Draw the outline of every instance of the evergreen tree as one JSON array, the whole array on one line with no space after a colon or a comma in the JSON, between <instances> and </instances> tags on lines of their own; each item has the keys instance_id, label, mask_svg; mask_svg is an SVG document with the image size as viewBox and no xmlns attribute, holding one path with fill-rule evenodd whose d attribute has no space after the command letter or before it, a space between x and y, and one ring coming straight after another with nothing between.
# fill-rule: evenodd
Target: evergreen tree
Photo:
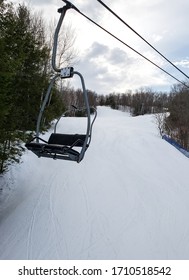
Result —
<instances>
[{"instance_id":1,"label":"evergreen tree","mask_svg":"<svg viewBox=\"0 0 189 280\"><path fill-rule=\"evenodd\" d=\"M189 149L189 109L188 111L189 105L189 92L187 88L182 86L183 85L175 85L172 89L168 110L170 114L168 118L166 120L166 127L168 127L168 133L170 133L172 137L180 143L184 148Z\"/></svg>"},{"instance_id":2,"label":"evergreen tree","mask_svg":"<svg viewBox=\"0 0 189 280\"><path fill-rule=\"evenodd\" d=\"M42 19L38 16L33 15L29 9L24 4L20 4L17 8L3 0L0 3L0 50L1 54L0 59L0 173L7 169L8 164L14 161L18 161L23 150L23 145L21 140L25 140L25 132L35 130L36 123L42 99L47 88L50 78L50 72L47 66L49 62L50 51L47 43L45 37L44 25ZM62 103L59 95L56 89L54 89L55 94L53 96L50 109L46 113L46 126L54 118L61 114Z\"/></svg>"},{"instance_id":3,"label":"evergreen tree","mask_svg":"<svg viewBox=\"0 0 189 280\"><path fill-rule=\"evenodd\" d=\"M26 6L20 4L15 14L15 22L13 27L9 34L13 37L9 56L15 61L14 76L11 83L12 91L12 104L13 106L10 117L15 120L15 129L23 130L33 130L35 126L37 114L40 106L41 96L45 86L48 81L48 77L47 73L44 73L45 66L49 57L49 52L44 40L44 31L41 25L30 13Z\"/></svg>"}]
</instances>

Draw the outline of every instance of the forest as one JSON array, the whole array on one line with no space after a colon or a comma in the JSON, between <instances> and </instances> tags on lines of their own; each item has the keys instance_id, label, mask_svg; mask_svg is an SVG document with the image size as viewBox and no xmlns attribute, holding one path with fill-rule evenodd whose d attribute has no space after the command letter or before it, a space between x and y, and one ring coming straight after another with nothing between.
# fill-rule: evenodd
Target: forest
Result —
<instances>
[{"instance_id":1,"label":"forest","mask_svg":"<svg viewBox=\"0 0 189 280\"><path fill-rule=\"evenodd\" d=\"M25 4L21 4L15 7L12 3L2 0L0 3L0 70L0 173L7 171L10 164L14 162L19 162L25 150L24 143L34 135L38 114L49 83L52 76L51 61L52 39L46 33L46 27L42 17L32 12ZM109 106L113 109L129 110L132 116L148 114L163 114L163 122L161 118L161 133L166 133L178 141L185 149L189 149L189 89L180 84L172 86L170 93L155 92L151 89L140 89L135 92L129 91L125 93L111 93L108 95L99 95L93 90L88 90L89 100L91 106ZM42 132L46 131L51 125L52 121L62 115L64 111L73 105L79 108L83 106L82 93L80 89L75 89L65 84L61 85L57 82L54 87L50 105L45 112L43 123ZM69 39L69 32L63 39L63 45L61 46L59 64L72 61L74 58L73 42Z\"/></svg>"},{"instance_id":2,"label":"forest","mask_svg":"<svg viewBox=\"0 0 189 280\"><path fill-rule=\"evenodd\" d=\"M156 92L150 89L140 89L133 93L131 91L127 93L119 94L112 93L106 96L102 96L102 95L98 97L100 106L101 105L109 106L113 109L119 109L130 112L132 116L137 116L147 114L154 114L161 137L166 134L179 143L184 149L189 150L189 89L183 85L177 84L173 85L169 93Z\"/></svg>"}]
</instances>

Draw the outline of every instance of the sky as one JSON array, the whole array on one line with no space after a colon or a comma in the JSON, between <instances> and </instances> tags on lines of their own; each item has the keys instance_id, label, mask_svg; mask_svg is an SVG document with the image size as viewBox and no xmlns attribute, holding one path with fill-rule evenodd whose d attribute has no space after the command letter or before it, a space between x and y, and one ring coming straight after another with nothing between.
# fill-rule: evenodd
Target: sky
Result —
<instances>
[{"instance_id":1,"label":"sky","mask_svg":"<svg viewBox=\"0 0 189 280\"><path fill-rule=\"evenodd\" d=\"M70 26L73 31L73 36L76 37L74 47L77 51L77 56L76 63L73 65L75 70L81 73L84 77L87 88L101 94L106 94L114 92L119 93L124 93L131 90L134 91L141 88L150 88L156 91L170 91L171 88L177 81L170 77L138 55L87 20L75 11L71 9L67 12L64 23ZM189 76L189 32L188 25L189 21L188 16L189 4L188 0L127 0L102 0L108 6L160 52L184 72ZM135 34L109 12L96 0L72 0L71 2L83 13L101 25L123 41L154 62L181 81L187 82L188 79L162 58ZM27 0L34 11L42 11L43 15L47 22L53 21L58 22L59 16L57 9L65 4L59 0ZM77 82L73 80L73 85L76 86ZM11 1L18 3L18 0Z\"/></svg>"}]
</instances>

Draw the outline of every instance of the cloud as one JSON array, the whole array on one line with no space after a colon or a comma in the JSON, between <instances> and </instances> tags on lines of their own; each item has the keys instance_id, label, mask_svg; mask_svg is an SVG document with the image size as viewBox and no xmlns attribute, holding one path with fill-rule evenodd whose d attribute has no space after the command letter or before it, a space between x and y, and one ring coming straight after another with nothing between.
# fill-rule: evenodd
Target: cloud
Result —
<instances>
[{"instance_id":1,"label":"cloud","mask_svg":"<svg viewBox=\"0 0 189 280\"><path fill-rule=\"evenodd\" d=\"M98 6L96 5L98 5L97 1L91 0L93 1L79 0L71 1L81 12L85 14L89 17L96 21L98 21L103 15L103 10L97 8Z\"/></svg>"},{"instance_id":2,"label":"cloud","mask_svg":"<svg viewBox=\"0 0 189 280\"><path fill-rule=\"evenodd\" d=\"M123 65L121 64L127 64L131 62L126 52L117 47L115 48L113 48L110 53L108 57L110 63L113 64L119 65L119 64Z\"/></svg>"},{"instance_id":3,"label":"cloud","mask_svg":"<svg viewBox=\"0 0 189 280\"><path fill-rule=\"evenodd\" d=\"M163 74L163 73L148 62L143 59L136 56L131 56L125 51L117 47L109 47L105 45L98 42L95 42L89 47L88 52L84 52L79 62L75 68L81 72L85 79L87 87L88 88L95 91L100 94L107 94L111 92L124 92L128 90L128 89L135 90L141 87L150 87L154 88L161 90L165 90L166 85L171 83L170 78ZM163 62L149 52L145 54L158 63L162 66L164 66Z\"/></svg>"},{"instance_id":4,"label":"cloud","mask_svg":"<svg viewBox=\"0 0 189 280\"><path fill-rule=\"evenodd\" d=\"M87 56L88 59L91 59L106 55L109 51L109 50L108 46L107 46L103 44L97 43L99 42L94 42L90 48L88 53Z\"/></svg>"},{"instance_id":5,"label":"cloud","mask_svg":"<svg viewBox=\"0 0 189 280\"><path fill-rule=\"evenodd\" d=\"M42 6L45 5L43 6L47 5L47 1L45 0L28 0L28 1L32 6L36 5L37 6ZM53 0L48 0L48 5L55 4L56 4L57 1Z\"/></svg>"},{"instance_id":6,"label":"cloud","mask_svg":"<svg viewBox=\"0 0 189 280\"><path fill-rule=\"evenodd\" d=\"M89 49L87 56L87 59L91 59L97 61L95 62L104 60L105 63L114 64L118 65L119 64L131 63L130 62L129 58L126 52L121 49L117 47L112 47L112 48L104 44L102 44L98 42L94 42Z\"/></svg>"},{"instance_id":7,"label":"cloud","mask_svg":"<svg viewBox=\"0 0 189 280\"><path fill-rule=\"evenodd\" d=\"M152 36L154 42L158 42L163 39L163 36L162 35L154 34Z\"/></svg>"},{"instance_id":8,"label":"cloud","mask_svg":"<svg viewBox=\"0 0 189 280\"><path fill-rule=\"evenodd\" d=\"M187 56L187 58L180 61L175 62L175 65L184 67L185 68L189 68L189 59Z\"/></svg>"},{"instance_id":9,"label":"cloud","mask_svg":"<svg viewBox=\"0 0 189 280\"><path fill-rule=\"evenodd\" d=\"M106 94L111 92L120 91L122 92L127 90L128 88L131 89L139 87L144 85L143 83L141 84L142 76L139 72L138 59L128 56L128 54L121 49L117 48L118 47L112 48L98 42L94 42L89 49L87 53L84 53L79 63L75 68L80 70L80 72L84 75L88 88L94 90L100 94ZM140 75L141 79L137 79L138 75Z\"/></svg>"}]
</instances>

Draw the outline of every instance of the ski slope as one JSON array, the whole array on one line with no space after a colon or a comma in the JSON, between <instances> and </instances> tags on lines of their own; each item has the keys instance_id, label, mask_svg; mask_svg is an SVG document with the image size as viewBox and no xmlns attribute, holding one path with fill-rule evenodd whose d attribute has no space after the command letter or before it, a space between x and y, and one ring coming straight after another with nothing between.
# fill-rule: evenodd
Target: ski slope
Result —
<instances>
[{"instance_id":1,"label":"ski slope","mask_svg":"<svg viewBox=\"0 0 189 280\"><path fill-rule=\"evenodd\" d=\"M81 259L94 260L107 259L189 259L189 159L159 137L153 115L131 117L126 113L103 107L98 107L98 116L94 126L93 135L90 147L81 163L69 162L42 158L38 159L33 153L27 151L23 157L23 163L12 167L10 171L6 176L7 185L2 177L0 183L4 183L4 188L1 194L0 209L0 259ZM58 130L64 129L64 132L81 132L84 127L84 119L66 118L60 122Z\"/></svg>"}]
</instances>

